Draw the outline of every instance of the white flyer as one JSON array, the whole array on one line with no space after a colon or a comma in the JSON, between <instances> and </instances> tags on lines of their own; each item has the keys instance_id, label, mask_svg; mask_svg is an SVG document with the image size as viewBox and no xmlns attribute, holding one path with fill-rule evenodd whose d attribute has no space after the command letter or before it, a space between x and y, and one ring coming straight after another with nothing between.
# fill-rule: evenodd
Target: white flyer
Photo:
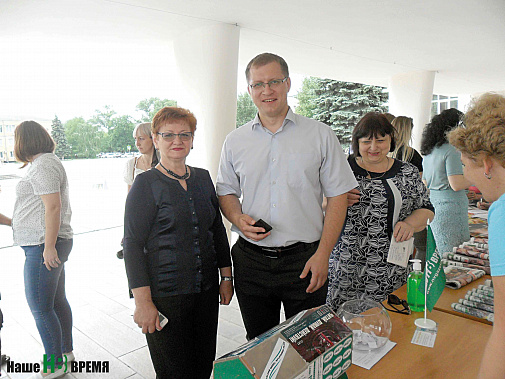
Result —
<instances>
[{"instance_id":1,"label":"white flyer","mask_svg":"<svg viewBox=\"0 0 505 379\"><path fill-rule=\"evenodd\" d=\"M423 329L418 327L415 331L412 339L411 343L416 344L422 346L433 348L434 346L437 334L437 329L433 330Z\"/></svg>"},{"instance_id":2,"label":"white flyer","mask_svg":"<svg viewBox=\"0 0 505 379\"><path fill-rule=\"evenodd\" d=\"M398 265L402 267L407 267L409 259L413 252L413 248L414 238L410 238L409 240L402 242L396 242L396 241L393 235L392 237L388 254L387 262Z\"/></svg>"}]
</instances>

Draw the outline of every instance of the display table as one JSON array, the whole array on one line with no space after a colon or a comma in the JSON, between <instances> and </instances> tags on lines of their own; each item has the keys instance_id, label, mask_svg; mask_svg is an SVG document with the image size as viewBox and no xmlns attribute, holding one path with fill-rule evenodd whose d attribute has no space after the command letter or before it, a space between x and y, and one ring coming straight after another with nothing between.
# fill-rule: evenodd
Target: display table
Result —
<instances>
[{"instance_id":1,"label":"display table","mask_svg":"<svg viewBox=\"0 0 505 379\"><path fill-rule=\"evenodd\" d=\"M405 315L389 312L390 317L393 325L390 340L398 344L369 370L353 365L347 371L349 379L364 378L476 378L485 346L492 330L491 326L462 317L458 317L448 313L435 310L429 314L429 318L438 323L438 334L433 348L425 347L410 343L416 328L414 321L421 316L421 313L414 313L410 315Z\"/></svg>"},{"instance_id":2,"label":"display table","mask_svg":"<svg viewBox=\"0 0 505 379\"><path fill-rule=\"evenodd\" d=\"M484 284L485 279L491 279L491 276L485 274L485 276L457 290L446 287L435 305L434 310L436 310L444 312L490 325L493 325L490 321L469 315L453 310L451 306L452 303L457 303L459 299L464 298L465 294L470 290L478 287L479 284ZM400 299L407 299L407 286L405 285L394 292ZM423 313L416 313L416 315L423 315ZM428 318L430 318L430 312L428 312Z\"/></svg>"}]
</instances>

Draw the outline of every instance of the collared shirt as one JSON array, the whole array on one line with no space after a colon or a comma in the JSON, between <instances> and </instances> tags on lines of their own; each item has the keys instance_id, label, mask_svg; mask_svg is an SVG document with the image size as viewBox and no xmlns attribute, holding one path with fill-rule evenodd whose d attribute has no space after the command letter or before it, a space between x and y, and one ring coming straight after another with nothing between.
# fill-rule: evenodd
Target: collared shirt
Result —
<instances>
[{"instance_id":1,"label":"collared shirt","mask_svg":"<svg viewBox=\"0 0 505 379\"><path fill-rule=\"evenodd\" d=\"M357 183L335 134L326 124L295 114L290 108L282 125L274 134L263 126L258 116L250 122L230 133L224 142L216 184L218 196L234 195L242 199L242 212L257 220L261 218L273 227L271 235L260 241L249 241L261 246L285 246L298 242L314 242L321 238L324 218L322 208L323 193L325 197L334 197L343 194L356 187ZM248 239L233 225L232 230L238 232L242 237Z\"/></svg>"},{"instance_id":2,"label":"collared shirt","mask_svg":"<svg viewBox=\"0 0 505 379\"><path fill-rule=\"evenodd\" d=\"M218 282L218 268L231 266L230 250L226 233L222 220L213 184L208 171L191 167L191 175L187 180L187 191L183 188L177 180L168 177L156 169L152 169L137 176L127 197L125 210L124 257L130 289L149 286L153 297L198 293L208 290Z\"/></svg>"}]
</instances>

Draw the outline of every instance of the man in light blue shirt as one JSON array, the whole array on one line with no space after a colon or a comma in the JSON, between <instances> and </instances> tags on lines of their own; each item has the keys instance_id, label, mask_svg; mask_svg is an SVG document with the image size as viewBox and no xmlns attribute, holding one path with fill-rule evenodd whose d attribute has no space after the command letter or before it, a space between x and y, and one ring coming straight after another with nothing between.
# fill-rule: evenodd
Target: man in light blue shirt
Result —
<instances>
[{"instance_id":1,"label":"man in light blue shirt","mask_svg":"<svg viewBox=\"0 0 505 379\"><path fill-rule=\"evenodd\" d=\"M255 119L229 134L223 146L217 181L217 192L223 214L233 225L232 229L241 235L232 250L235 273L235 286L248 338L253 338L278 324L281 302L288 318L302 310L324 304L327 290L328 259L341 231L345 218L347 206L346 192L358 186L334 132L325 124L294 114L287 104L287 95L291 84L287 65L282 57L264 52L251 60L246 70L249 94L259 111ZM259 218L265 221L274 228L265 234L265 228L253 226ZM322 208L323 194L328 199L325 217Z\"/></svg>"}]
</instances>

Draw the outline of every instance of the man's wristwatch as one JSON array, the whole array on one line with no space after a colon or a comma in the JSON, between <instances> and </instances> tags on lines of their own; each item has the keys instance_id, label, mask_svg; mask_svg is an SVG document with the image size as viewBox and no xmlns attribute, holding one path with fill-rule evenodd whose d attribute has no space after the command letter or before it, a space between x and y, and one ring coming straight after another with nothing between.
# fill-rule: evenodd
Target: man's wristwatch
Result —
<instances>
[{"instance_id":1,"label":"man's wristwatch","mask_svg":"<svg viewBox=\"0 0 505 379\"><path fill-rule=\"evenodd\" d=\"M233 281L233 276L221 276L221 281Z\"/></svg>"}]
</instances>

